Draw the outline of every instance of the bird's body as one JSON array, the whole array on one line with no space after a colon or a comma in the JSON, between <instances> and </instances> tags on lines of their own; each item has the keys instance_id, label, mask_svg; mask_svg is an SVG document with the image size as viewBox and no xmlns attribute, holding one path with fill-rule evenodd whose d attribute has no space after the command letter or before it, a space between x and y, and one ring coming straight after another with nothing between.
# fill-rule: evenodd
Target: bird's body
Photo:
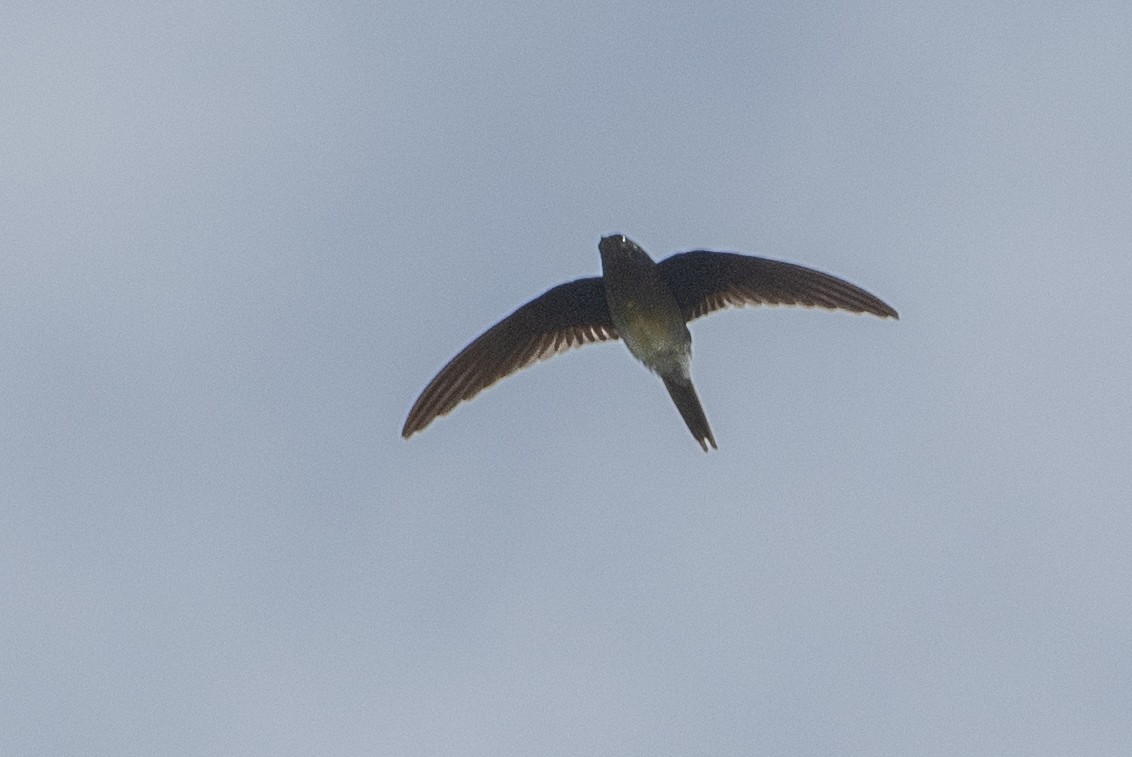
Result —
<instances>
[{"instance_id":1,"label":"bird's body","mask_svg":"<svg viewBox=\"0 0 1132 757\"><path fill-rule=\"evenodd\" d=\"M718 448L691 380L691 337L683 314L669 286L662 276L659 267L639 246L622 236L602 238L600 245L607 304L615 327L631 353L647 367L661 377L679 411L696 439L706 452L709 445Z\"/></svg>"},{"instance_id":2,"label":"bird's body","mask_svg":"<svg viewBox=\"0 0 1132 757\"><path fill-rule=\"evenodd\" d=\"M620 244L617 237L606 237L600 244L606 300L614 326L632 354L654 371L662 374L689 369L691 337L684 318L670 289L659 273L656 263L634 243Z\"/></svg>"},{"instance_id":3,"label":"bird's body","mask_svg":"<svg viewBox=\"0 0 1132 757\"><path fill-rule=\"evenodd\" d=\"M690 431L705 451L717 445L690 379L691 339L686 322L718 309L734 305L796 304L871 313L883 317L898 317L896 311L876 297L836 277L793 264L732 253L698 251L676 254L656 264L638 245L620 234L600 240L603 276L580 279L552 289L516 310L467 346L438 373L417 399L404 424L402 435L407 438L495 382L539 360L586 343L622 338L631 353L661 378Z\"/></svg>"}]
</instances>

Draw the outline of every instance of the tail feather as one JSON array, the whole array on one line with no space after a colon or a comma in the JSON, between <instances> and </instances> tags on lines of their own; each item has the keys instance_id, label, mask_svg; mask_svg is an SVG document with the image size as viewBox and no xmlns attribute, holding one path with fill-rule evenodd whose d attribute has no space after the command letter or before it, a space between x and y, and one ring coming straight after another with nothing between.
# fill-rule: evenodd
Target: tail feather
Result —
<instances>
[{"instance_id":1,"label":"tail feather","mask_svg":"<svg viewBox=\"0 0 1132 757\"><path fill-rule=\"evenodd\" d=\"M707 419L701 404L690 380L666 377L661 376L670 395L686 424L694 437L700 444L704 451L708 451L708 443L713 448L718 449Z\"/></svg>"}]
</instances>

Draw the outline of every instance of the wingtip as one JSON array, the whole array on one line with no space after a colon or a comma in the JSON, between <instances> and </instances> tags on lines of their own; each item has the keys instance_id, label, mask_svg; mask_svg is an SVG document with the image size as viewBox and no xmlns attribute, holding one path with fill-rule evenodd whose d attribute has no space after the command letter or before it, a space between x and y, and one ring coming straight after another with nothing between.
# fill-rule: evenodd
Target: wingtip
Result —
<instances>
[{"instance_id":1,"label":"wingtip","mask_svg":"<svg viewBox=\"0 0 1132 757\"><path fill-rule=\"evenodd\" d=\"M401 430L401 437L407 441L411 436L420 431L429 424L421 424L418 419L414 418L413 414L412 413L405 421Z\"/></svg>"},{"instance_id":2,"label":"wingtip","mask_svg":"<svg viewBox=\"0 0 1132 757\"><path fill-rule=\"evenodd\" d=\"M875 301L871 303L871 306L864 307L858 311L861 314L870 314L882 318L891 318L895 320L900 320L900 316L896 309L877 298L873 298Z\"/></svg>"}]
</instances>

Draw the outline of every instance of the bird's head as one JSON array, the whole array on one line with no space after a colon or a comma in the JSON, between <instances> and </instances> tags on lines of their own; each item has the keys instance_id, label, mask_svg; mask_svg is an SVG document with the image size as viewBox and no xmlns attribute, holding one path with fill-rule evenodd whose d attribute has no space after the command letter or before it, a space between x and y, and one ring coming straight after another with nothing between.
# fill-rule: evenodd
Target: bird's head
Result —
<instances>
[{"instance_id":1,"label":"bird's head","mask_svg":"<svg viewBox=\"0 0 1132 757\"><path fill-rule=\"evenodd\" d=\"M611 261L624 260L638 260L643 259L652 261L642 248L622 234L615 234L601 238L599 248L604 265Z\"/></svg>"}]
</instances>

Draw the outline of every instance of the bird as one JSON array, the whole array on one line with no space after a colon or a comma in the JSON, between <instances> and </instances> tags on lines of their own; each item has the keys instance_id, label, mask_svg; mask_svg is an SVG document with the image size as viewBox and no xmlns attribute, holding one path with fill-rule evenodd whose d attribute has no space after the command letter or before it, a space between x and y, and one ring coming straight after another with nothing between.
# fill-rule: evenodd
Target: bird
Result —
<instances>
[{"instance_id":1,"label":"bird","mask_svg":"<svg viewBox=\"0 0 1132 757\"><path fill-rule=\"evenodd\" d=\"M727 307L766 305L801 305L899 319L897 311L878 297L840 278L797 264L737 253L702 250L679 252L656 263L639 245L620 233L599 239L603 275L578 279L554 287L521 306L472 341L438 372L413 403L400 433L406 439L497 382L537 362L587 344L622 339L632 355L660 378L691 434L705 452L719 448L691 379L691 336L686 323Z\"/></svg>"}]
</instances>

